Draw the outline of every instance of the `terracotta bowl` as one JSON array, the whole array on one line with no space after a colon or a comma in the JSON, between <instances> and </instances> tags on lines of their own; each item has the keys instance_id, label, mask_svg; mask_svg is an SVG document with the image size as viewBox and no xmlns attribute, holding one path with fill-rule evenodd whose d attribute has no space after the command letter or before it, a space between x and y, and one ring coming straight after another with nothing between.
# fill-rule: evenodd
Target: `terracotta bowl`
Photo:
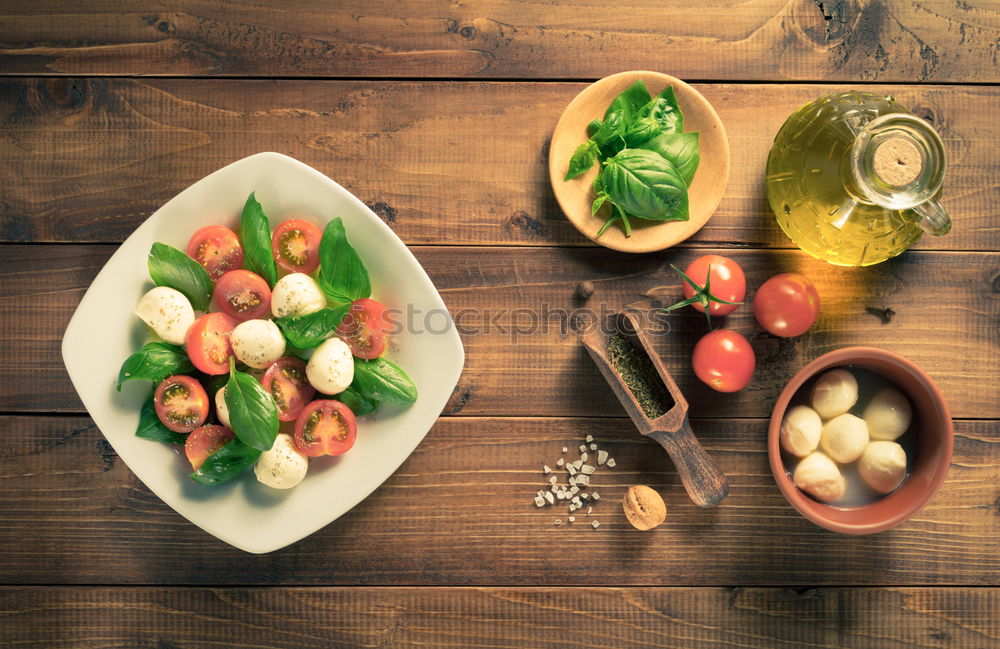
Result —
<instances>
[{"instance_id":1,"label":"terracotta bowl","mask_svg":"<svg viewBox=\"0 0 1000 649\"><path fill-rule=\"evenodd\" d=\"M771 468L778 487L792 506L807 519L826 529L845 534L860 535L882 532L903 523L918 512L929 502L944 480L952 457L953 441L953 427L948 407L942 394L929 376L909 360L892 352L870 347L848 347L824 354L807 365L793 377L781 393L772 412L768 434L768 451ZM914 408L910 434L916 433L916 453L909 476L897 490L873 503L858 507L837 507L815 501L796 487L784 466L779 439L780 426L786 410L797 391L814 376L829 369L850 366L868 369L882 375L908 396Z\"/></svg>"},{"instance_id":2,"label":"terracotta bowl","mask_svg":"<svg viewBox=\"0 0 1000 649\"><path fill-rule=\"evenodd\" d=\"M672 76L652 71L629 71L608 76L588 86L573 99L561 115L553 134L550 147L549 172L554 195L570 222L583 234L600 245L623 252L644 253L665 249L686 239L703 227L719 206L728 181L730 164L730 151L725 129L718 115L707 99L691 86ZM597 234L609 214L610 207L604 206L595 217L590 214L594 197L591 186L597 174L597 167L570 181L563 181L573 153L580 144L587 140L587 125L593 120L602 118L608 106L615 97L639 79L643 79L653 97L672 84L683 116L685 132L699 131L700 162L689 189L689 220L664 222L634 219L632 237L626 237L619 225L614 225L598 238Z\"/></svg>"}]
</instances>

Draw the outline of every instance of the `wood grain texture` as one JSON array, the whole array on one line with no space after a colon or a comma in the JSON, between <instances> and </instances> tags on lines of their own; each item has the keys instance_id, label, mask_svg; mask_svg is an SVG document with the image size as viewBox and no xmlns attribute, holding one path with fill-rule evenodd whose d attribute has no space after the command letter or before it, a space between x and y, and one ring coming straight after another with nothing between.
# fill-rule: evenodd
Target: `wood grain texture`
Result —
<instances>
[{"instance_id":1,"label":"wood grain texture","mask_svg":"<svg viewBox=\"0 0 1000 649\"><path fill-rule=\"evenodd\" d=\"M770 0L649 3L596 0L568 3L546 1L496 0L442 4L433 0L352 2L309 0L244 3L141 0L124 7L110 0L80 4L64 0L44 0L25 11L20 4L7 3L3 12L4 34L0 43L0 69L17 74L324 76L388 76L518 78L596 78L627 69L654 69L694 79L845 80L996 82L1000 77L997 43L1000 33L1000 12L990 0L840 0L832 3L809 0Z\"/></svg>"},{"instance_id":2,"label":"wood grain texture","mask_svg":"<svg viewBox=\"0 0 1000 649\"><path fill-rule=\"evenodd\" d=\"M213 538L182 519L145 488L115 454L91 421L84 417L0 417L0 557L0 584L346 585L782 585L1000 585L1000 438L995 421L957 421L953 464L940 491L923 511L897 529L867 537L846 537L820 529L797 514L776 488L766 456L766 419L693 419L694 433L730 480L730 494L719 506L705 510L691 503L664 451L652 440L641 437L624 418L441 418L407 461L378 490L344 516L301 542L267 555L248 555ZM541 465L554 466L563 446L571 460L588 433L617 460L615 469L599 468L589 489L602 495L590 515L581 510L570 526L566 506L537 508L532 501L537 491L549 487ZM639 533L628 524L620 505L627 486L644 483L661 492L667 503L667 523L651 533Z\"/></svg>"},{"instance_id":3,"label":"wood grain texture","mask_svg":"<svg viewBox=\"0 0 1000 649\"><path fill-rule=\"evenodd\" d=\"M262 590L240 589L0 589L0 642L10 649L44 647L102 649L127 646L131 649L204 648L227 646L291 649L366 647L428 647L577 649L583 647L691 649L762 649L814 647L818 649L985 649L1000 644L1000 633L993 613L1000 604L1000 593L994 589L880 588L871 590L832 588L802 590L651 588L614 589L522 588L277 588Z\"/></svg>"},{"instance_id":4,"label":"wood grain texture","mask_svg":"<svg viewBox=\"0 0 1000 649\"><path fill-rule=\"evenodd\" d=\"M832 349L861 344L880 346L908 357L931 375L947 397L954 417L1000 419L994 379L1000 375L1000 254L991 253L912 252L869 269L842 269L809 259L799 251L723 251L743 265L751 291L777 272L798 271L813 279L821 297L821 314L812 331L795 339L780 339L762 332L747 305L725 319L726 326L746 335L755 349L758 371L746 390L725 396L712 391L695 378L688 362L695 342L707 331L704 316L690 309L665 319L670 332L652 336L661 356L690 403L692 416L765 417L787 380L807 362ZM632 305L645 309L680 299L680 282L667 264L683 267L704 250L677 250L658 255L628 256L597 248L522 248L414 247L415 253L444 298L466 346L465 369L445 413L466 415L593 416L622 415L623 411L579 342L573 324ZM62 332L86 288L113 250L112 246L42 245L5 245L0 260L0 320L5 323L0 352L0 411L83 411L60 360ZM591 279L597 290L586 303L576 297L577 283ZM887 325L866 309L890 307L897 313ZM435 321L416 316L410 322L427 336ZM667 287L659 298L645 298L642 294L658 286ZM126 312L108 317L133 317Z\"/></svg>"},{"instance_id":5,"label":"wood grain texture","mask_svg":"<svg viewBox=\"0 0 1000 649\"><path fill-rule=\"evenodd\" d=\"M288 154L330 175L371 207L409 244L594 246L563 215L552 194L547 171L548 141L561 113L584 83L362 82L208 80L8 79L0 80L0 200L0 241L120 242L161 205L196 180L237 159L266 149ZM994 221L1000 210L1000 128L994 109L1000 97L998 87L940 87L872 86L871 91L889 93L933 123L943 137L950 163L942 201L956 225L947 237L926 237L916 244L920 249L1000 250L1000 230ZM717 214L684 246L793 247L775 223L764 195L763 172L774 135L788 114L814 98L850 86L696 84L718 112L727 129L732 157L730 182Z\"/></svg>"}]
</instances>

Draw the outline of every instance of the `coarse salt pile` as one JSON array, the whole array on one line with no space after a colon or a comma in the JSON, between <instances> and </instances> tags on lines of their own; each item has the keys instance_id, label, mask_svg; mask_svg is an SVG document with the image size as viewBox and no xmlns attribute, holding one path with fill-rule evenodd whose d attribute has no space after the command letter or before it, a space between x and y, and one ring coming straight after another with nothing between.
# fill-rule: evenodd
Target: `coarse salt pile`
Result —
<instances>
[{"instance_id":1,"label":"coarse salt pile","mask_svg":"<svg viewBox=\"0 0 1000 649\"><path fill-rule=\"evenodd\" d=\"M569 460L564 457L569 451L568 447L562 447L562 455L554 463L556 467L565 471L567 479L565 483L561 482L558 474L546 463L542 468L543 474L548 476L548 489L538 491L534 501L536 507L541 508L558 504L567 504L569 516L566 521L571 524L576 522L576 518L573 514L579 510L585 509L588 516L592 516L593 508L601 496L593 487L590 481L600 466L611 468L615 467L615 461L607 451L599 448L592 435L586 435L585 444L580 444L577 459ZM591 526L596 529L601 524L595 519L590 521ZM589 464L591 453L596 453L594 460L596 464ZM555 519L554 524L558 525L562 524L562 519Z\"/></svg>"}]
</instances>

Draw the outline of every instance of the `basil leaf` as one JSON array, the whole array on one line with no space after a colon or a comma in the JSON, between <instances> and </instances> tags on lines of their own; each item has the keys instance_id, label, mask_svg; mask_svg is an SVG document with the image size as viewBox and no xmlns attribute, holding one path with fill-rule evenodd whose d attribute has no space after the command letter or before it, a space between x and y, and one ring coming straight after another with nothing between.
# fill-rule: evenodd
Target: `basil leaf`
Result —
<instances>
[{"instance_id":1,"label":"basil leaf","mask_svg":"<svg viewBox=\"0 0 1000 649\"><path fill-rule=\"evenodd\" d=\"M244 206L241 220L239 236L244 250L244 263L247 269L259 275L273 288L277 281L277 271L271 248L271 237L269 221L260 204L255 197L255 193L251 193Z\"/></svg>"},{"instance_id":2,"label":"basil leaf","mask_svg":"<svg viewBox=\"0 0 1000 649\"><path fill-rule=\"evenodd\" d=\"M607 161L604 170L606 192L615 204L633 216L657 220L688 220L688 199L686 185L673 164L655 152L639 149L626 149Z\"/></svg>"},{"instance_id":3,"label":"basil leaf","mask_svg":"<svg viewBox=\"0 0 1000 649\"><path fill-rule=\"evenodd\" d=\"M665 133L678 133L683 132L683 117L677 102L672 85L668 87L636 112L636 118L651 117L657 121Z\"/></svg>"},{"instance_id":4,"label":"basil leaf","mask_svg":"<svg viewBox=\"0 0 1000 649\"><path fill-rule=\"evenodd\" d=\"M597 213L601 208L608 198L607 194L601 194L597 195L592 205L592 216L596 216Z\"/></svg>"},{"instance_id":5,"label":"basil leaf","mask_svg":"<svg viewBox=\"0 0 1000 649\"><path fill-rule=\"evenodd\" d=\"M224 396L233 430L239 440L248 446L263 451L270 450L278 433L278 413L273 398L252 375L231 369L230 378L226 385Z\"/></svg>"},{"instance_id":6,"label":"basil leaf","mask_svg":"<svg viewBox=\"0 0 1000 649\"><path fill-rule=\"evenodd\" d=\"M161 422L155 411L154 399L151 395L145 404L141 407L139 424L135 433L137 437L165 443L182 445L186 443L187 435L171 431Z\"/></svg>"},{"instance_id":7,"label":"basil leaf","mask_svg":"<svg viewBox=\"0 0 1000 649\"><path fill-rule=\"evenodd\" d=\"M138 379L158 382L174 374L184 374L194 371L194 367L183 348L163 342L150 342L126 359L120 370L116 389L120 391L123 383L128 380Z\"/></svg>"},{"instance_id":8,"label":"basil leaf","mask_svg":"<svg viewBox=\"0 0 1000 649\"><path fill-rule=\"evenodd\" d=\"M417 389L411 378L398 365L380 357L372 360L355 359L354 366L354 375L351 387L357 391L361 396L378 401L403 404L413 403L417 398Z\"/></svg>"},{"instance_id":9,"label":"basil leaf","mask_svg":"<svg viewBox=\"0 0 1000 649\"><path fill-rule=\"evenodd\" d=\"M318 279L321 287L332 299L344 303L371 296L371 286L367 270L357 253L348 241L342 219L338 217L328 223L323 233L319 248L319 254L321 266Z\"/></svg>"},{"instance_id":10,"label":"basil leaf","mask_svg":"<svg viewBox=\"0 0 1000 649\"><path fill-rule=\"evenodd\" d=\"M634 147L644 142L661 134L663 131L659 123L652 117L643 117L633 121L626 130L623 135L627 147Z\"/></svg>"},{"instance_id":11,"label":"basil leaf","mask_svg":"<svg viewBox=\"0 0 1000 649\"><path fill-rule=\"evenodd\" d=\"M228 481L238 476L257 461L261 453L258 449L247 446L238 439L231 441L207 458L198 469L189 475L192 480L207 485L217 485Z\"/></svg>"},{"instance_id":12,"label":"basil leaf","mask_svg":"<svg viewBox=\"0 0 1000 649\"><path fill-rule=\"evenodd\" d=\"M594 165L598 158L600 151L593 139L589 139L576 149L570 161L567 173L563 181L570 180L586 172Z\"/></svg>"},{"instance_id":13,"label":"basil leaf","mask_svg":"<svg viewBox=\"0 0 1000 649\"><path fill-rule=\"evenodd\" d=\"M612 113L606 118L601 126L591 139L598 145L600 151L600 155L604 157L609 157L614 155L625 147L625 143L623 133L627 125L625 114L621 109Z\"/></svg>"},{"instance_id":14,"label":"basil leaf","mask_svg":"<svg viewBox=\"0 0 1000 649\"><path fill-rule=\"evenodd\" d=\"M592 137L600 128L602 124L602 120L593 120L588 124L587 129L587 133L589 137Z\"/></svg>"},{"instance_id":15,"label":"basil leaf","mask_svg":"<svg viewBox=\"0 0 1000 649\"><path fill-rule=\"evenodd\" d=\"M347 405L356 416L361 416L369 414L375 411L378 406L378 402L361 394L352 387L348 388L335 397L336 399Z\"/></svg>"},{"instance_id":16,"label":"basil leaf","mask_svg":"<svg viewBox=\"0 0 1000 649\"><path fill-rule=\"evenodd\" d=\"M638 148L654 151L675 165L680 175L688 186L689 186L696 172L700 159L699 135L697 131L688 133L663 133L641 144Z\"/></svg>"},{"instance_id":17,"label":"basil leaf","mask_svg":"<svg viewBox=\"0 0 1000 649\"><path fill-rule=\"evenodd\" d=\"M194 310L207 311L211 300L213 289L212 281L207 271L200 264L180 250L166 244L155 242L151 248L148 259L148 268L150 276L157 286L164 286L178 290L187 297Z\"/></svg>"},{"instance_id":18,"label":"basil leaf","mask_svg":"<svg viewBox=\"0 0 1000 649\"><path fill-rule=\"evenodd\" d=\"M325 308L309 314L279 317L274 320L284 334L287 341L293 346L301 349L314 348L332 335L340 324L350 307L350 302L333 308Z\"/></svg>"},{"instance_id":19,"label":"basil leaf","mask_svg":"<svg viewBox=\"0 0 1000 649\"><path fill-rule=\"evenodd\" d=\"M652 98L643 80L639 79L632 85L616 97L611 103L605 113L605 122L613 111L624 111L627 122L631 120L641 108L650 102Z\"/></svg>"}]
</instances>

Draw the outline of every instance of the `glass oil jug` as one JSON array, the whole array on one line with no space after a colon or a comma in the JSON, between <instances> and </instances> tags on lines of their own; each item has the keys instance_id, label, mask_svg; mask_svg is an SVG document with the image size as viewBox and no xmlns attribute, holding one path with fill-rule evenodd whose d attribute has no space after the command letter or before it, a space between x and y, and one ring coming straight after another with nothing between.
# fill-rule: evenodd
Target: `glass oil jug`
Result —
<instances>
[{"instance_id":1,"label":"glass oil jug","mask_svg":"<svg viewBox=\"0 0 1000 649\"><path fill-rule=\"evenodd\" d=\"M821 97L791 115L778 132L768 158L766 173L767 198L781 228L797 246L814 257L842 266L870 266L897 255L914 243L926 231L939 236L950 231L951 221L936 199L942 186L946 162L941 138L929 125L889 97L863 92L844 92Z\"/></svg>"}]
</instances>

